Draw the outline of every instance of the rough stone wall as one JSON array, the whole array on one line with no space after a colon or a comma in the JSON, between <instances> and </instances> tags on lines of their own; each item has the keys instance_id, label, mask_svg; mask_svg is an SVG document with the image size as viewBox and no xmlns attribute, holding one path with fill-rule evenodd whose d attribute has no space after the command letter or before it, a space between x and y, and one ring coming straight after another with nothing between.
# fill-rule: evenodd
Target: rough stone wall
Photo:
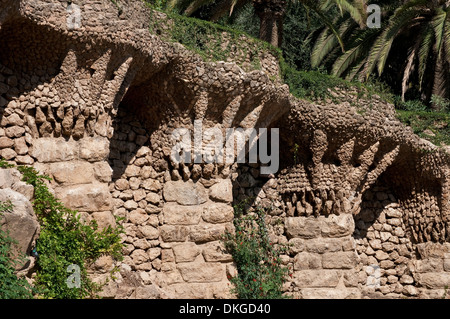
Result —
<instances>
[{"instance_id":1,"label":"rough stone wall","mask_svg":"<svg viewBox=\"0 0 450 319\"><path fill-rule=\"evenodd\" d=\"M449 276L450 267L449 266L449 247L448 243L440 244L430 242L417 245L418 259L413 262L414 272L414 280L416 281L420 291L426 296L430 298L448 298Z\"/></svg>"},{"instance_id":2,"label":"rough stone wall","mask_svg":"<svg viewBox=\"0 0 450 319\"><path fill-rule=\"evenodd\" d=\"M117 279L109 282L102 293L105 298L231 298L227 277L236 273L230 255L225 252L219 237L227 230L232 230L233 204L252 196L255 204L273 207L267 219L274 243L290 243L290 252L282 257L283 264L294 272L284 287L288 294L298 298L441 297L450 280L448 247L450 202L448 154L416 136L395 119L393 107L375 96L360 99L352 90L336 94L343 102L337 104L330 100L314 103L296 99L289 95L287 86L269 80L278 70L269 58L262 69L246 72L233 62L205 62L179 45L166 43L147 31L149 13L137 1L121 1L123 10L120 14L110 0L76 2L83 12L81 28L71 30L67 28L68 4L64 1L0 0L0 49L0 72L0 156L13 163L33 166L53 178L51 187L62 201L88 219L93 218L102 226L115 224L115 216L124 218L124 261L117 265L107 258L97 260L90 271L97 282L104 281L108 271L117 266L121 269ZM204 127L231 128L280 128L280 173L261 176L258 164L177 164L170 159L172 130L181 126L193 130L194 120L201 120ZM375 278L375 286L368 285Z\"/></svg>"},{"instance_id":3,"label":"rough stone wall","mask_svg":"<svg viewBox=\"0 0 450 319\"><path fill-rule=\"evenodd\" d=\"M219 239L226 229L230 229L233 217L232 198L232 186L230 180L216 176L210 167L186 167L182 170L171 168L158 152L160 149L152 138L148 138L147 134L135 117L123 112L119 112L114 137L111 141L110 164L114 169L110 185L114 206L114 215L125 217L124 225L125 231L124 267L136 273L144 285L157 285L165 298L223 298L228 294L226 271L232 271L231 256L225 252Z\"/></svg>"},{"instance_id":4,"label":"rough stone wall","mask_svg":"<svg viewBox=\"0 0 450 319\"><path fill-rule=\"evenodd\" d=\"M399 295L412 296L418 296L418 291L413 284L415 284L412 274L414 270L410 261L414 258L414 249L409 236L409 230L403 220L403 214L398 202L390 191L384 187L375 186L372 190L366 193L364 199L361 212L355 219L356 223L355 238L357 245L356 249L361 259L361 276L365 282L362 283L367 283L367 276L375 276L375 271L379 271L379 285L373 285L372 291L376 290L383 294L394 297Z\"/></svg>"}]
</instances>

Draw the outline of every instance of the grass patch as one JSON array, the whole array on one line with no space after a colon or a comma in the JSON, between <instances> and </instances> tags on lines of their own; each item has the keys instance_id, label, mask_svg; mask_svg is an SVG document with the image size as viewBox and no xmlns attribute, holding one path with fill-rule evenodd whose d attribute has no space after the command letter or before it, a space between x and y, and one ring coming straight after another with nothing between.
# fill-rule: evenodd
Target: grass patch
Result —
<instances>
[{"instance_id":1,"label":"grass patch","mask_svg":"<svg viewBox=\"0 0 450 319\"><path fill-rule=\"evenodd\" d=\"M149 26L150 32L159 36L164 40L168 42L177 42L199 55L206 61L233 61L242 66L243 62L248 62L252 69L260 69L261 61L261 54L268 53L277 57L281 55L281 51L267 43L251 36L241 31L200 19L188 17L174 13L157 10L154 6L146 2L146 5L151 8L152 15ZM155 16L159 12L163 14Z\"/></svg>"},{"instance_id":2,"label":"grass patch","mask_svg":"<svg viewBox=\"0 0 450 319\"><path fill-rule=\"evenodd\" d=\"M438 146L450 145L450 114L446 113L423 111L411 111L397 110L397 118L403 123L411 127L414 133Z\"/></svg>"},{"instance_id":3,"label":"grass patch","mask_svg":"<svg viewBox=\"0 0 450 319\"><path fill-rule=\"evenodd\" d=\"M319 71L303 71L293 68L283 61L281 61L282 76L284 83L288 84L291 94L298 98L301 98L313 101L329 97L332 98L330 90L335 90L337 88L350 88L350 83L340 78L328 75Z\"/></svg>"}]
</instances>

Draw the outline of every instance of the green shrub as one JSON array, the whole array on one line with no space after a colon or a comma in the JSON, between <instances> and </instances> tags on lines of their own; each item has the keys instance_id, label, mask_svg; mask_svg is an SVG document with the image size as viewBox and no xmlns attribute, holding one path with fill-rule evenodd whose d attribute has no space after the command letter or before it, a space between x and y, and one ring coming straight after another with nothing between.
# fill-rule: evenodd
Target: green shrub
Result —
<instances>
[{"instance_id":1,"label":"green shrub","mask_svg":"<svg viewBox=\"0 0 450 319\"><path fill-rule=\"evenodd\" d=\"M443 143L450 146L450 114L446 113L419 111L409 111L397 110L397 118L403 123L411 127L414 133L423 138L426 139L439 146Z\"/></svg>"},{"instance_id":2,"label":"green shrub","mask_svg":"<svg viewBox=\"0 0 450 319\"><path fill-rule=\"evenodd\" d=\"M396 109L406 111L420 112L425 111L429 108L421 101L419 100L414 100L402 101L400 96L396 96L394 100L394 104Z\"/></svg>"},{"instance_id":3,"label":"green shrub","mask_svg":"<svg viewBox=\"0 0 450 319\"><path fill-rule=\"evenodd\" d=\"M283 295L282 286L289 273L288 268L282 266L280 255L286 252L287 247L279 244L275 245L270 242L267 228L265 220L266 212L264 208L258 208L253 212L249 213L245 207L245 203L235 206L235 214L234 223L235 229L234 233L226 232L224 240L225 246L232 256L237 268L237 275L229 278L233 285L232 292L236 294L239 299L274 299L287 298Z\"/></svg>"},{"instance_id":4,"label":"green shrub","mask_svg":"<svg viewBox=\"0 0 450 319\"><path fill-rule=\"evenodd\" d=\"M438 112L449 112L450 110L450 99L444 98L440 96L436 95L433 94L431 98L431 103Z\"/></svg>"},{"instance_id":5,"label":"green shrub","mask_svg":"<svg viewBox=\"0 0 450 319\"><path fill-rule=\"evenodd\" d=\"M33 205L41 225L41 233L38 241L37 250L39 254L36 282L37 288L44 292L44 296L48 298L74 298L93 297L101 288L91 281L87 273L87 266L102 255L110 255L117 259L121 259L121 246L120 234L123 230L119 224L116 228L109 227L99 231L95 221L86 224L80 220L80 215L76 212L65 207L59 200L54 197L45 184L45 180L50 180L46 175L40 175L33 167L19 166L19 170L23 175L23 180L35 187L35 197ZM77 265L80 270L81 287L71 287L66 283L69 275L68 270L69 265Z\"/></svg>"},{"instance_id":6,"label":"green shrub","mask_svg":"<svg viewBox=\"0 0 450 319\"><path fill-rule=\"evenodd\" d=\"M153 8L160 11L164 10L167 8L168 0L143 0L144 2L144 3Z\"/></svg>"},{"instance_id":7,"label":"green shrub","mask_svg":"<svg viewBox=\"0 0 450 319\"><path fill-rule=\"evenodd\" d=\"M33 295L32 292L32 288L25 278L18 278L16 274L15 267L16 265L20 265L24 260L24 256L19 256L17 257L13 256L12 251L13 246L17 244L8 234L0 228L0 299L31 299ZM13 210L13 206L11 202L4 202L0 201L0 219L2 219L3 213Z\"/></svg>"},{"instance_id":8,"label":"green shrub","mask_svg":"<svg viewBox=\"0 0 450 319\"><path fill-rule=\"evenodd\" d=\"M39 221L41 228L40 236L36 247L38 255L37 264L37 270L34 284L41 297L46 298L75 299L93 297L101 290L101 286L95 283L89 278L87 270L90 264L103 255L109 255L118 260L122 259L122 246L120 234L124 231L118 218L116 228L108 227L100 231L95 221L88 223L83 222L78 213L65 207L49 190L45 182L51 179L44 175L40 175L33 167L19 166L16 168L22 173L24 181L34 187L34 194L33 207ZM72 286L68 284L68 280L71 275L70 265L76 265L79 270L80 285ZM4 161L0 161L0 167L12 167Z\"/></svg>"},{"instance_id":9,"label":"green shrub","mask_svg":"<svg viewBox=\"0 0 450 319\"><path fill-rule=\"evenodd\" d=\"M259 34L259 30L260 22L258 17L255 13L253 5L250 3L248 3L239 9L234 11L232 15L226 15L217 21L217 23L240 31L249 35L254 38L258 38Z\"/></svg>"},{"instance_id":10,"label":"green shrub","mask_svg":"<svg viewBox=\"0 0 450 319\"><path fill-rule=\"evenodd\" d=\"M297 70L307 71L311 70L311 53L314 43L311 38L311 32L322 26L322 22L317 17L314 12L308 11L300 1L289 1L286 8L286 15L283 22L283 35L281 48L283 52L283 56L286 61Z\"/></svg>"},{"instance_id":11,"label":"green shrub","mask_svg":"<svg viewBox=\"0 0 450 319\"><path fill-rule=\"evenodd\" d=\"M333 90L338 87L345 88L350 88L350 83L336 77L317 71L300 71L290 66L282 60L280 63L283 80L289 86L291 94L299 98L311 100L324 99L322 98L331 97L329 89Z\"/></svg>"}]
</instances>

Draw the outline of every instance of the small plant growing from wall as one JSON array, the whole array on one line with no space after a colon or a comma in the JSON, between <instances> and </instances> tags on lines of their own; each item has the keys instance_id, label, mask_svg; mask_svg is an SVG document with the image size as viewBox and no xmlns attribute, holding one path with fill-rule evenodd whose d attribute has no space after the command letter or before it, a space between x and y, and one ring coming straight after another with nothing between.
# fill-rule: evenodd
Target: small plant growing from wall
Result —
<instances>
[{"instance_id":1,"label":"small plant growing from wall","mask_svg":"<svg viewBox=\"0 0 450 319\"><path fill-rule=\"evenodd\" d=\"M237 275L233 277L228 277L233 286L232 291L239 299L277 299L288 298L283 294L282 287L289 274L289 269L282 266L280 256L287 251L287 246L270 242L268 231L265 219L266 215L266 208L258 207L251 211L246 208L247 200L234 207L235 213L234 220L235 232L227 232L224 237L225 246L232 256L237 268Z\"/></svg>"}]
</instances>

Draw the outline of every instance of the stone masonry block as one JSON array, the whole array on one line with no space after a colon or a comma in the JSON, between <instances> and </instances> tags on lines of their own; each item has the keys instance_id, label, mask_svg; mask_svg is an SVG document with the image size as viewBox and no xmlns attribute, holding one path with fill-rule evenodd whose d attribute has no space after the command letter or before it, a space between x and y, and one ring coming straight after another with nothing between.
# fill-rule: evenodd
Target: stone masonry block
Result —
<instances>
[{"instance_id":1,"label":"stone masonry block","mask_svg":"<svg viewBox=\"0 0 450 319\"><path fill-rule=\"evenodd\" d=\"M226 250L222 242L220 241L214 241L201 246L202 247L202 251L203 257L205 261L212 262L230 262L232 261L232 257Z\"/></svg>"},{"instance_id":2,"label":"stone masonry block","mask_svg":"<svg viewBox=\"0 0 450 319\"><path fill-rule=\"evenodd\" d=\"M179 242L184 241L187 239L188 235L188 228L184 226L170 225L164 225L160 227L160 235L162 240L166 242Z\"/></svg>"},{"instance_id":3,"label":"stone masonry block","mask_svg":"<svg viewBox=\"0 0 450 319\"><path fill-rule=\"evenodd\" d=\"M186 262L193 262L200 253L200 250L198 246L194 243L190 242L185 243L173 245L172 249L174 254L175 260L177 263Z\"/></svg>"},{"instance_id":4,"label":"stone masonry block","mask_svg":"<svg viewBox=\"0 0 450 319\"><path fill-rule=\"evenodd\" d=\"M203 211L203 206L182 206L175 203L166 203L163 208L162 212L164 217L164 223L172 225L194 225L198 224L201 218Z\"/></svg>"},{"instance_id":5,"label":"stone masonry block","mask_svg":"<svg viewBox=\"0 0 450 319\"><path fill-rule=\"evenodd\" d=\"M218 282L224 280L225 276L225 265L221 263L207 262L192 262L188 263L181 263L176 265L183 279L187 282L192 283L196 282L199 283L214 282Z\"/></svg>"},{"instance_id":6,"label":"stone masonry block","mask_svg":"<svg viewBox=\"0 0 450 319\"><path fill-rule=\"evenodd\" d=\"M335 287L338 285L340 277L338 271L334 270L302 270L294 272L293 281L296 286L304 288L312 287Z\"/></svg>"},{"instance_id":7,"label":"stone masonry block","mask_svg":"<svg viewBox=\"0 0 450 319\"><path fill-rule=\"evenodd\" d=\"M199 225L190 226L189 231L189 240L194 242L198 242L198 243L214 241L216 240L220 240L222 236L225 232L227 228L226 224L203 224Z\"/></svg>"},{"instance_id":8,"label":"stone masonry block","mask_svg":"<svg viewBox=\"0 0 450 319\"><path fill-rule=\"evenodd\" d=\"M414 276L415 281L420 285L425 287L429 289L433 289L444 288L447 286L450 286L450 274L447 272L432 272L430 273L416 273Z\"/></svg>"},{"instance_id":9,"label":"stone masonry block","mask_svg":"<svg viewBox=\"0 0 450 319\"><path fill-rule=\"evenodd\" d=\"M288 217L285 224L286 232L289 238L295 238L295 237L308 239L313 238L320 236L321 231L319 222L317 218L313 217Z\"/></svg>"},{"instance_id":10,"label":"stone masonry block","mask_svg":"<svg viewBox=\"0 0 450 319\"><path fill-rule=\"evenodd\" d=\"M231 180L227 179L223 179L221 180L220 180L215 184L210 187L209 191L209 195L212 200L223 202L230 203L233 201L232 186Z\"/></svg>"},{"instance_id":11,"label":"stone masonry block","mask_svg":"<svg viewBox=\"0 0 450 319\"><path fill-rule=\"evenodd\" d=\"M77 142L73 140L69 140L67 141L63 138L41 138L36 140L35 140L31 149L31 156L35 158L39 162L44 163L53 162L57 162L70 161L77 158L79 150Z\"/></svg>"},{"instance_id":12,"label":"stone masonry block","mask_svg":"<svg viewBox=\"0 0 450 319\"><path fill-rule=\"evenodd\" d=\"M74 161L70 162L62 162L54 163L50 164L50 171L52 175L56 182L67 185L74 184L86 184L92 182L94 179L94 172L93 167L90 163L81 161Z\"/></svg>"},{"instance_id":13,"label":"stone masonry block","mask_svg":"<svg viewBox=\"0 0 450 319\"><path fill-rule=\"evenodd\" d=\"M70 208L81 211L88 212L111 210L112 206L112 197L106 184L81 184L81 185L61 187L55 189L57 198L60 198L63 203Z\"/></svg>"},{"instance_id":14,"label":"stone masonry block","mask_svg":"<svg viewBox=\"0 0 450 319\"><path fill-rule=\"evenodd\" d=\"M301 252L294 257L294 270L318 269L322 269L322 260L321 255L312 253L302 252Z\"/></svg>"},{"instance_id":15,"label":"stone masonry block","mask_svg":"<svg viewBox=\"0 0 450 319\"><path fill-rule=\"evenodd\" d=\"M105 137L89 137L79 140L79 150L80 158L88 161L93 162L107 160L109 153L109 140Z\"/></svg>"},{"instance_id":16,"label":"stone masonry block","mask_svg":"<svg viewBox=\"0 0 450 319\"><path fill-rule=\"evenodd\" d=\"M301 294L303 299L361 299L361 293L358 289L354 288L341 289L335 288L336 289L322 288L305 288L301 290Z\"/></svg>"},{"instance_id":17,"label":"stone masonry block","mask_svg":"<svg viewBox=\"0 0 450 319\"><path fill-rule=\"evenodd\" d=\"M234 217L234 210L232 206L228 204L222 203L211 203L204 206L202 217L205 222L214 223L220 223L231 222Z\"/></svg>"},{"instance_id":18,"label":"stone masonry block","mask_svg":"<svg viewBox=\"0 0 450 319\"><path fill-rule=\"evenodd\" d=\"M192 181L183 182L185 181L169 181L164 184L163 193L164 199L168 202L176 202L181 205L197 205L207 202L208 196L205 187L199 182L195 183Z\"/></svg>"},{"instance_id":19,"label":"stone masonry block","mask_svg":"<svg viewBox=\"0 0 450 319\"><path fill-rule=\"evenodd\" d=\"M357 266L357 256L355 252L350 251L346 252L339 252L327 253L323 254L322 259L322 264L323 268L328 269L351 269Z\"/></svg>"},{"instance_id":20,"label":"stone masonry block","mask_svg":"<svg viewBox=\"0 0 450 319\"><path fill-rule=\"evenodd\" d=\"M319 216L322 235L324 237L342 237L350 235L354 232L355 226L354 217L350 214L344 214L340 215L331 215L327 217Z\"/></svg>"}]
</instances>

